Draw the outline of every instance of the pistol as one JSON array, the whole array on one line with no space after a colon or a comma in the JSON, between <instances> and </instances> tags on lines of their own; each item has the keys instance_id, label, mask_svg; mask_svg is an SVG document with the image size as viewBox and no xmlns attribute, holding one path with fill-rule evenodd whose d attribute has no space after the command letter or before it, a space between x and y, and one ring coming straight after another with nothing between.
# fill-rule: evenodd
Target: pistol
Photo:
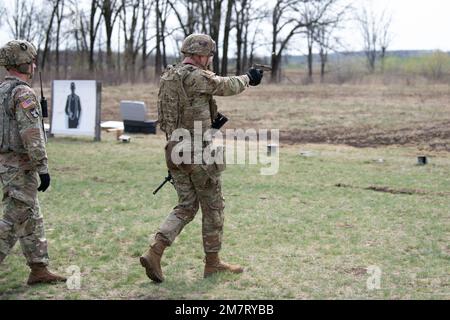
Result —
<instances>
[{"instance_id":1,"label":"pistol","mask_svg":"<svg viewBox=\"0 0 450 320\"><path fill-rule=\"evenodd\" d=\"M265 71L271 71L272 69L273 68L267 65L259 64L253 64L252 66L253 68Z\"/></svg>"},{"instance_id":2,"label":"pistol","mask_svg":"<svg viewBox=\"0 0 450 320\"><path fill-rule=\"evenodd\" d=\"M228 118L222 114L221 113L217 113L217 115L212 124L211 128L216 129L218 130L222 128L228 120Z\"/></svg>"}]
</instances>

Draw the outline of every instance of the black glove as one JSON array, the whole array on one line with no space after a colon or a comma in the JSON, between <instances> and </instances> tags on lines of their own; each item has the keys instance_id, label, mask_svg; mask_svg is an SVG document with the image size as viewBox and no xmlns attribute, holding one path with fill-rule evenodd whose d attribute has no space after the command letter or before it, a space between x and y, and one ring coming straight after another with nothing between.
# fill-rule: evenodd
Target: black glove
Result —
<instances>
[{"instance_id":1,"label":"black glove","mask_svg":"<svg viewBox=\"0 0 450 320\"><path fill-rule=\"evenodd\" d=\"M48 188L50 185L50 181L51 179L49 174L39 174L39 175L41 182L40 186L38 187L38 191L40 191L45 192Z\"/></svg>"},{"instance_id":2,"label":"black glove","mask_svg":"<svg viewBox=\"0 0 450 320\"><path fill-rule=\"evenodd\" d=\"M263 70L258 69L254 68L250 68L247 73L247 75L250 79L250 83L248 83L252 86L256 86L260 84L263 77Z\"/></svg>"}]
</instances>

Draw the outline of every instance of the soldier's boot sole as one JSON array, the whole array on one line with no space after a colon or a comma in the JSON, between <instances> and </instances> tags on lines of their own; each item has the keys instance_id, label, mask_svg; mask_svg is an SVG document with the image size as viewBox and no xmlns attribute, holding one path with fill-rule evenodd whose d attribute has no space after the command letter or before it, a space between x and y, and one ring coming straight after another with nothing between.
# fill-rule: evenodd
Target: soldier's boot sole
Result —
<instances>
[{"instance_id":1,"label":"soldier's boot sole","mask_svg":"<svg viewBox=\"0 0 450 320\"><path fill-rule=\"evenodd\" d=\"M161 270L159 263L155 261L151 257L141 256L140 259L140 264L144 267L146 271L146 275L153 281L157 283L161 283L165 280L164 279L162 272L158 271Z\"/></svg>"}]
</instances>

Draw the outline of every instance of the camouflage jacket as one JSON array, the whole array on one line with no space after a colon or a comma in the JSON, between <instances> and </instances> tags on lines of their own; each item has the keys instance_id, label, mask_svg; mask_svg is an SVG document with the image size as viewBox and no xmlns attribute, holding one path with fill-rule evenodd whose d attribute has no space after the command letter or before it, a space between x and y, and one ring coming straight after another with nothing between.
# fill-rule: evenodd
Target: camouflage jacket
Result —
<instances>
[{"instance_id":1,"label":"camouflage jacket","mask_svg":"<svg viewBox=\"0 0 450 320\"><path fill-rule=\"evenodd\" d=\"M27 170L35 170L40 174L48 173L48 161L45 144L46 140L42 119L42 112L40 104L34 91L29 84L15 77L7 76L0 86L0 112L1 138L0 167L7 166L21 168Z\"/></svg>"},{"instance_id":2,"label":"camouflage jacket","mask_svg":"<svg viewBox=\"0 0 450 320\"><path fill-rule=\"evenodd\" d=\"M229 96L236 95L242 92L248 87L249 79L247 75L224 77L218 76L213 72L189 65L188 70L190 71L185 79L184 84L185 89L188 96L192 100L186 111L185 109L183 122L187 125L191 123L192 120L197 121L203 121L206 119L214 119L217 113L217 106L216 102L213 98L213 96ZM207 128L210 128L211 123L208 124Z\"/></svg>"},{"instance_id":3,"label":"camouflage jacket","mask_svg":"<svg viewBox=\"0 0 450 320\"><path fill-rule=\"evenodd\" d=\"M249 79L246 75L239 76L223 77L218 76L214 73L189 64L178 64L174 66L169 66L161 78L158 106L159 112L160 124L165 122L170 125L160 127L169 135L175 128L184 128L190 130L194 129L194 122L198 121L202 122L203 132L211 127L211 123L217 114L217 105L212 96L229 96L238 94L242 92L248 87Z\"/></svg>"}]
</instances>

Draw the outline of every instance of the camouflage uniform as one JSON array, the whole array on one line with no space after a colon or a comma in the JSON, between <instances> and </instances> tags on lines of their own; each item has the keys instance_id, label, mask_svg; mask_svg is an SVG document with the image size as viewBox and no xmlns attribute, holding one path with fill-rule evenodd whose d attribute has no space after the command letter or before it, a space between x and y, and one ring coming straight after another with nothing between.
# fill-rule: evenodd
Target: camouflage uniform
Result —
<instances>
[{"instance_id":1,"label":"camouflage uniform","mask_svg":"<svg viewBox=\"0 0 450 320\"><path fill-rule=\"evenodd\" d=\"M15 77L6 77L4 82L0 85L0 109L2 124L0 162L0 177L3 190L3 217L0 221L0 253L4 259L19 238L25 256L29 265L37 263L48 265L47 243L44 232L43 220L40 210L37 196L38 182L38 174L48 173L47 156L45 145L45 133L42 125L41 108L33 89L26 83Z\"/></svg>"},{"instance_id":2,"label":"camouflage uniform","mask_svg":"<svg viewBox=\"0 0 450 320\"><path fill-rule=\"evenodd\" d=\"M215 50L215 43L208 35L190 35L184 40L181 50L186 57L183 63L168 67L162 76L158 98L158 119L161 130L166 133L168 141L165 152L167 165L172 176L179 200L178 204L159 228L148 251L140 257L140 263L146 269L147 277L156 282L164 281L160 263L162 255L166 247L170 246L186 225L193 220L200 207L202 211L202 233L205 256L205 268L204 277L208 277L217 272L229 271L235 273L243 273L243 268L237 265L227 264L219 259L218 253L221 249L224 219L224 200L221 189L221 172L225 169L225 165L218 163L206 164L205 158L201 164L195 162L176 164L171 159L172 149L178 142L170 140L174 130L182 128L190 131L192 144L195 140L203 141L204 132L209 130L218 113L217 105L212 96L227 96L236 95L242 92L250 85L257 85L261 81L262 73L254 69L255 78L250 72L243 76L221 77L208 70L210 66L205 66L206 62L211 63ZM202 126L201 136L195 137L194 122L201 122ZM192 145L191 161L195 158L195 149ZM209 143L203 142L202 147L209 148Z\"/></svg>"},{"instance_id":3,"label":"camouflage uniform","mask_svg":"<svg viewBox=\"0 0 450 320\"><path fill-rule=\"evenodd\" d=\"M171 245L184 226L193 220L200 206L203 214L202 225L203 244L205 253L218 252L221 248L224 217L224 201L221 190L221 173L225 166L218 164L198 164L175 166L169 162L170 152L167 152L166 160L174 181L174 185L179 197L179 203L158 230L155 239L164 241L167 245ZM211 128L211 122L217 112L217 107L212 95L225 96L235 95L244 91L248 85L249 80L247 76L220 77L209 71L190 65L179 64L168 69L162 76L162 83L174 73L179 73L185 79L183 83L187 97L188 102L184 107L184 111L179 120L181 128L187 129L193 134L194 122L201 121L203 132Z\"/></svg>"},{"instance_id":4,"label":"camouflage uniform","mask_svg":"<svg viewBox=\"0 0 450 320\"><path fill-rule=\"evenodd\" d=\"M37 191L45 192L50 184L50 176L48 172L47 157L45 146L46 138L42 118L42 108L33 90L27 82L32 78L36 64L37 51L34 45L24 40L12 40L0 49L0 66L4 66L10 74L0 86L0 180L3 191L3 217L0 221L0 264L5 258L18 239L31 270L26 284L31 285L42 283L66 282L67 278L51 273L47 268L48 262L47 243L44 232L43 218L40 212ZM37 180L39 175L40 185Z\"/></svg>"},{"instance_id":5,"label":"camouflage uniform","mask_svg":"<svg viewBox=\"0 0 450 320\"><path fill-rule=\"evenodd\" d=\"M42 118L42 110L35 93L28 82L33 77L37 55L36 46L24 40L12 40L0 49L0 65L6 68L9 74L0 85L0 181L3 191L3 217L0 221L0 264L4 259L19 239L24 254L31 269L27 284L46 283L65 281L65 278L53 274L47 270L48 261L47 244L44 231L43 218L40 212L37 191L46 191L50 184L50 175L48 174L47 155L45 147L46 138ZM39 186L38 175L41 181Z\"/></svg>"}]
</instances>

